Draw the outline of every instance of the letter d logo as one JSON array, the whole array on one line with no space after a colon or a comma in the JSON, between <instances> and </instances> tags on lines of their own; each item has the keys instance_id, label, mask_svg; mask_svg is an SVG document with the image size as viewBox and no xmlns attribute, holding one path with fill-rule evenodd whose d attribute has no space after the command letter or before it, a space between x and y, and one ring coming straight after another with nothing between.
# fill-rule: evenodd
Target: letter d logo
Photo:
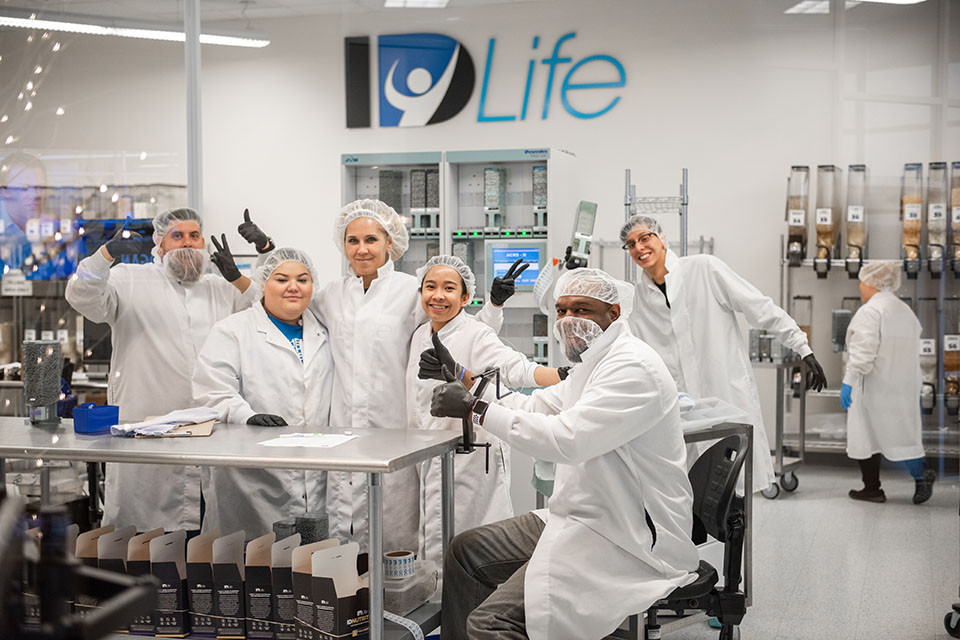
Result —
<instances>
[{"instance_id":1,"label":"letter d logo","mask_svg":"<svg viewBox=\"0 0 960 640\"><path fill-rule=\"evenodd\" d=\"M422 126L446 121L458 114L470 100L475 85L475 71L471 55L457 40L440 34L421 33L378 36L377 42L379 126L384 127ZM348 38L346 43L347 65L347 127L369 127L369 94L363 72L369 68L364 38Z\"/></svg>"}]
</instances>

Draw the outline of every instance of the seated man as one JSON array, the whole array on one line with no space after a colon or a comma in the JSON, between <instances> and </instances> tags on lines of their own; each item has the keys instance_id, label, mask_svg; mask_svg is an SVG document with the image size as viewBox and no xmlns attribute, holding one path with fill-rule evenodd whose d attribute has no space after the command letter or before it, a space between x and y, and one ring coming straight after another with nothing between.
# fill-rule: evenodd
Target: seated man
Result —
<instances>
[{"instance_id":1,"label":"seated man","mask_svg":"<svg viewBox=\"0 0 960 640\"><path fill-rule=\"evenodd\" d=\"M699 558L691 539L693 494L687 476L676 385L656 351L629 333L619 302L632 300L632 288L597 269L580 269L565 273L556 283L557 335L569 360L576 363L565 381L527 396L512 394L496 405L475 399L451 374L434 392L431 412L436 416L469 418L512 446L539 459L557 462L555 489L546 513L531 513L464 532L453 540L444 562L442 630L443 639L600 638L609 634L629 615L641 612L674 590L693 581Z\"/></svg>"}]
</instances>

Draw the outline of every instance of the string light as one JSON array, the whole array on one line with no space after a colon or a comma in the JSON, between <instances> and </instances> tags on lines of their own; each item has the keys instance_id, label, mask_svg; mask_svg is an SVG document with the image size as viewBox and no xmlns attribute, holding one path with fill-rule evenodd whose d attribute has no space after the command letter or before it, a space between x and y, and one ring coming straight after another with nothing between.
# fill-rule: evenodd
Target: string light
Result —
<instances>
[{"instance_id":1,"label":"string light","mask_svg":"<svg viewBox=\"0 0 960 640\"><path fill-rule=\"evenodd\" d=\"M114 203L118 202L120 196L119 195L117 192L114 192L111 197L111 201Z\"/></svg>"},{"instance_id":2,"label":"string light","mask_svg":"<svg viewBox=\"0 0 960 640\"><path fill-rule=\"evenodd\" d=\"M18 95L18 100L22 100L24 96L24 94L21 90Z\"/></svg>"},{"instance_id":3,"label":"string light","mask_svg":"<svg viewBox=\"0 0 960 640\"><path fill-rule=\"evenodd\" d=\"M65 111L63 107L61 106L59 107L58 107L56 111L56 115L61 116L65 114Z\"/></svg>"},{"instance_id":4,"label":"string light","mask_svg":"<svg viewBox=\"0 0 960 640\"><path fill-rule=\"evenodd\" d=\"M147 157L147 153L144 151L142 151L139 157L141 161L147 160L146 159Z\"/></svg>"},{"instance_id":5,"label":"string light","mask_svg":"<svg viewBox=\"0 0 960 640\"><path fill-rule=\"evenodd\" d=\"M9 134L5 140L5 144L9 145L10 144L15 141L15 140L14 136L10 135Z\"/></svg>"},{"instance_id":6,"label":"string light","mask_svg":"<svg viewBox=\"0 0 960 640\"><path fill-rule=\"evenodd\" d=\"M28 81L26 85L26 88L29 92L29 90L33 90L34 86L32 81Z\"/></svg>"},{"instance_id":7,"label":"string light","mask_svg":"<svg viewBox=\"0 0 960 640\"><path fill-rule=\"evenodd\" d=\"M32 109L32 105L33 106L31 101L27 101L24 107L24 111L29 111Z\"/></svg>"},{"instance_id":8,"label":"string light","mask_svg":"<svg viewBox=\"0 0 960 640\"><path fill-rule=\"evenodd\" d=\"M75 209L75 213L78 215L82 213L83 212L83 208L81 205L77 205Z\"/></svg>"},{"instance_id":9,"label":"string light","mask_svg":"<svg viewBox=\"0 0 960 640\"><path fill-rule=\"evenodd\" d=\"M0 123L6 123L8 120L9 119L7 114L3 114L1 118L0 116Z\"/></svg>"},{"instance_id":10,"label":"string light","mask_svg":"<svg viewBox=\"0 0 960 640\"><path fill-rule=\"evenodd\" d=\"M33 72L36 75L41 74L43 70L42 66L38 65L39 66L36 66Z\"/></svg>"},{"instance_id":11,"label":"string light","mask_svg":"<svg viewBox=\"0 0 960 640\"><path fill-rule=\"evenodd\" d=\"M54 53L59 51L61 47L61 43L58 41L59 42L55 42L52 48L52 52L54 52Z\"/></svg>"},{"instance_id":12,"label":"string light","mask_svg":"<svg viewBox=\"0 0 960 640\"><path fill-rule=\"evenodd\" d=\"M107 185L102 183L99 187L99 191L104 194L107 190Z\"/></svg>"}]
</instances>

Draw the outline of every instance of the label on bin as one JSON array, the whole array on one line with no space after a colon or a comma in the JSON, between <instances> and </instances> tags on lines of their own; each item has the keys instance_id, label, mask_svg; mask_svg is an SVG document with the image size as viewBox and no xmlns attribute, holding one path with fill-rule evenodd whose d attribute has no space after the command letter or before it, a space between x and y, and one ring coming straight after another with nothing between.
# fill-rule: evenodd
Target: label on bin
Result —
<instances>
[{"instance_id":1,"label":"label on bin","mask_svg":"<svg viewBox=\"0 0 960 640\"><path fill-rule=\"evenodd\" d=\"M36 341L36 329L25 329L24 334L24 341Z\"/></svg>"},{"instance_id":2,"label":"label on bin","mask_svg":"<svg viewBox=\"0 0 960 640\"><path fill-rule=\"evenodd\" d=\"M816 225L832 225L832 209L828 208L818 208L816 211Z\"/></svg>"},{"instance_id":3,"label":"label on bin","mask_svg":"<svg viewBox=\"0 0 960 640\"><path fill-rule=\"evenodd\" d=\"M805 226L805 211L801 209L791 209L788 213L788 218L789 226Z\"/></svg>"},{"instance_id":4,"label":"label on bin","mask_svg":"<svg viewBox=\"0 0 960 640\"><path fill-rule=\"evenodd\" d=\"M960 223L960 206L954 206L952 209L952 223Z\"/></svg>"},{"instance_id":5,"label":"label on bin","mask_svg":"<svg viewBox=\"0 0 960 640\"><path fill-rule=\"evenodd\" d=\"M42 240L40 230L40 218L32 218L27 220L25 231L26 236L28 241L32 243L38 243Z\"/></svg>"},{"instance_id":6,"label":"label on bin","mask_svg":"<svg viewBox=\"0 0 960 640\"><path fill-rule=\"evenodd\" d=\"M49 239L54 237L55 233L55 226L53 220L43 220L41 223L41 235L44 240Z\"/></svg>"},{"instance_id":7,"label":"label on bin","mask_svg":"<svg viewBox=\"0 0 960 640\"><path fill-rule=\"evenodd\" d=\"M57 330L57 341L61 343L62 345L67 346L69 343L69 331L65 329Z\"/></svg>"},{"instance_id":8,"label":"label on bin","mask_svg":"<svg viewBox=\"0 0 960 640\"><path fill-rule=\"evenodd\" d=\"M928 207L928 221L937 221L944 220L946 215L946 205L941 203L942 204L930 204Z\"/></svg>"},{"instance_id":9,"label":"label on bin","mask_svg":"<svg viewBox=\"0 0 960 640\"><path fill-rule=\"evenodd\" d=\"M909 221L917 221L921 219L922 208L922 204L906 204L904 207L903 219Z\"/></svg>"},{"instance_id":10,"label":"label on bin","mask_svg":"<svg viewBox=\"0 0 960 640\"><path fill-rule=\"evenodd\" d=\"M847 221L853 223L859 223L863 222L864 210L864 206L852 205L847 207Z\"/></svg>"},{"instance_id":11,"label":"label on bin","mask_svg":"<svg viewBox=\"0 0 960 640\"><path fill-rule=\"evenodd\" d=\"M936 356L936 339L920 339L920 356Z\"/></svg>"},{"instance_id":12,"label":"label on bin","mask_svg":"<svg viewBox=\"0 0 960 640\"><path fill-rule=\"evenodd\" d=\"M50 330L42 330L41 333L41 340L46 341L54 341L54 331Z\"/></svg>"},{"instance_id":13,"label":"label on bin","mask_svg":"<svg viewBox=\"0 0 960 640\"><path fill-rule=\"evenodd\" d=\"M956 335L944 335L944 350L952 352L953 351L960 351L960 334Z\"/></svg>"}]
</instances>

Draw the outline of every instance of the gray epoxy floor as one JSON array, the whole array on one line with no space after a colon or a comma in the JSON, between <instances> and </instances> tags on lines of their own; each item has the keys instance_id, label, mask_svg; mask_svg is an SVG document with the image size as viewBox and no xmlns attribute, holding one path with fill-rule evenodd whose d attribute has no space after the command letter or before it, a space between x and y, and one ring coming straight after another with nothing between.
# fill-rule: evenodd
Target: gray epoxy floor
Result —
<instances>
[{"instance_id":1,"label":"gray epoxy floor","mask_svg":"<svg viewBox=\"0 0 960 640\"><path fill-rule=\"evenodd\" d=\"M960 492L955 476L936 483L932 500L922 506L912 505L913 481L905 470L882 468L881 479L888 501L884 504L857 502L847 497L847 490L861 486L857 467L807 466L798 469L799 489L771 501L755 495L754 543L754 599L742 625L742 640L807 640L825 638L845 639L936 640L949 638L943 627L943 617L957 600L960 577ZM719 632L699 624L665 636L677 640L717 639Z\"/></svg>"}]
</instances>

